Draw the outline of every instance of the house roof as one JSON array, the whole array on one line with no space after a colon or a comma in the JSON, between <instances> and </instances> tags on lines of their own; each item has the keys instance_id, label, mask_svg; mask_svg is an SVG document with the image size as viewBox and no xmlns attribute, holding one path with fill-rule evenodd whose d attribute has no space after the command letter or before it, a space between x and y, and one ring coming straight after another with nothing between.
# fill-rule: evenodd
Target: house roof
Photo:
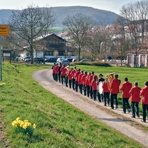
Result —
<instances>
[{"instance_id":1,"label":"house roof","mask_svg":"<svg viewBox=\"0 0 148 148\"><path fill-rule=\"evenodd\" d=\"M126 52L129 53L133 53L136 54L134 53L141 54L148 54L148 49L133 49L133 50Z\"/></svg>"},{"instance_id":2,"label":"house roof","mask_svg":"<svg viewBox=\"0 0 148 148\"><path fill-rule=\"evenodd\" d=\"M50 37L54 36L63 41L65 42L67 41L55 34L48 34L41 36L36 38L36 39L33 40L34 42L39 41L48 37Z\"/></svg>"}]
</instances>

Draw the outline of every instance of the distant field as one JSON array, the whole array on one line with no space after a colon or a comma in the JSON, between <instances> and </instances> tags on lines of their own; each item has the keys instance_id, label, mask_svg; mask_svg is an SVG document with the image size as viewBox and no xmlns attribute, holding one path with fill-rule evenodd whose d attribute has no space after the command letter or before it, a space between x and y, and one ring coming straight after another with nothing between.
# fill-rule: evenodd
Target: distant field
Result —
<instances>
[{"instance_id":1,"label":"distant field","mask_svg":"<svg viewBox=\"0 0 148 148\"><path fill-rule=\"evenodd\" d=\"M3 65L3 69L2 73L4 85L0 86L0 108L1 130L5 130L5 138L0 141L0 147L25 148L60 148L86 148L90 147L99 148L106 148L110 147L117 148L142 148L143 146L136 142L106 126L85 114L79 110L73 107L67 103L45 90L35 82L32 78L32 72L40 69L49 68L49 65L37 65L39 66L32 65L10 64L4 61ZM109 67L82 66L81 66L77 66L84 70L90 71L94 70L97 74L101 73L105 75L111 72L115 72L119 74L121 80L127 75L132 82L134 82L136 78L142 87L147 75L148 69L137 69ZM14 129L10 123L18 117L29 120L32 123L36 123L37 127L34 132L33 136L30 139L28 136L21 133L17 133Z\"/></svg>"}]
</instances>

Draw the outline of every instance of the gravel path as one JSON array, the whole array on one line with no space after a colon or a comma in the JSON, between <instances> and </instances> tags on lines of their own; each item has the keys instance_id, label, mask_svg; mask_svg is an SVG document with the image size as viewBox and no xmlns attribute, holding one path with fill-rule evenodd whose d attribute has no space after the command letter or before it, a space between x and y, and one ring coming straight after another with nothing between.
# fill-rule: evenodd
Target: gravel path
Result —
<instances>
[{"instance_id":1,"label":"gravel path","mask_svg":"<svg viewBox=\"0 0 148 148\"><path fill-rule=\"evenodd\" d=\"M67 88L60 83L56 82L52 79L52 70L50 69L44 69L46 70L41 70L33 73L32 75L35 80L43 87L47 90L51 92L60 98L66 101L82 111L87 114L111 127L125 135L137 141L142 144L147 148L148 148L148 132L147 130L143 131L144 127L148 127L148 123L142 123L141 121L141 117L139 118L131 119L131 114L124 114L123 115L121 107L116 110L112 110L108 107L104 107L103 104L96 101L94 101L89 98L84 96L79 93L76 92L71 89Z\"/></svg>"}]
</instances>

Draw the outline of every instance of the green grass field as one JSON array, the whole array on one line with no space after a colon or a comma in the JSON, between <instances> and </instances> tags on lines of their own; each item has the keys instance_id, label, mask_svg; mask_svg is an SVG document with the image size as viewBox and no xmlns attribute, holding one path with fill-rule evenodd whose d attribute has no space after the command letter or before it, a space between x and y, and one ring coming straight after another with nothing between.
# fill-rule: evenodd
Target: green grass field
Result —
<instances>
[{"instance_id":1,"label":"green grass field","mask_svg":"<svg viewBox=\"0 0 148 148\"><path fill-rule=\"evenodd\" d=\"M0 147L5 148L5 147L20 148L61 148L86 148L90 147L99 148L106 148L110 147L119 148L139 148L143 147L143 146L112 129L106 126L102 123L95 120L57 97L45 90L34 81L31 76L34 71L41 69L48 68L48 65L37 65L39 66L32 65L10 64L4 61L3 65L2 78L2 82L6 84L0 86L0 112L1 128L5 133L5 138L2 139L0 143ZM138 81L142 88L144 82L146 81L148 69L140 68L136 68L106 67L84 66L77 66L84 70L90 71L94 70L96 74L102 73L103 75L113 72L118 73L122 81L125 76L127 76L131 82ZM28 120L32 123L36 123L37 127L34 132L32 137L16 132L14 127L10 124L18 117Z\"/></svg>"}]
</instances>

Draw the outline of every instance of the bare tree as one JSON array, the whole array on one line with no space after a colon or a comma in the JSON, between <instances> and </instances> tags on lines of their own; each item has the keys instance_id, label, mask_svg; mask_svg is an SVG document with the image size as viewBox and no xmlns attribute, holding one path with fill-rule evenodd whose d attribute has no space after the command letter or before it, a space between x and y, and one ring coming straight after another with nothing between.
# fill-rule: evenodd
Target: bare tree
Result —
<instances>
[{"instance_id":1,"label":"bare tree","mask_svg":"<svg viewBox=\"0 0 148 148\"><path fill-rule=\"evenodd\" d=\"M28 52L30 53L31 59L31 63L33 63L34 47L34 41L35 41L37 37L45 35L50 32L50 27L52 26L55 19L54 18L50 8L39 8L38 6L30 5L25 9L21 11L14 11L11 17L10 24L10 29L15 32L18 36L26 42L28 47Z\"/></svg>"},{"instance_id":2,"label":"bare tree","mask_svg":"<svg viewBox=\"0 0 148 148\"><path fill-rule=\"evenodd\" d=\"M133 43L135 50L136 48L136 52L138 49L140 44L142 44L144 40L144 36L145 36L144 34L146 30L147 25L146 25L148 21L148 1L138 1L134 3L130 3L126 5L124 5L120 11L121 12L121 16L125 18L126 22L126 24L124 24L128 27L128 31L130 35L131 39L131 40L134 44ZM137 51L136 54L135 66L137 66Z\"/></svg>"},{"instance_id":3,"label":"bare tree","mask_svg":"<svg viewBox=\"0 0 148 148\"><path fill-rule=\"evenodd\" d=\"M64 24L67 28L68 29L69 35L71 38L71 42L74 42L72 43L78 50L78 60L80 60L81 52L82 48L86 45L87 36L89 28L90 29L92 25L92 19L89 17L84 15L84 14L79 13L73 16L68 16L63 22L63 26Z\"/></svg>"}]
</instances>

